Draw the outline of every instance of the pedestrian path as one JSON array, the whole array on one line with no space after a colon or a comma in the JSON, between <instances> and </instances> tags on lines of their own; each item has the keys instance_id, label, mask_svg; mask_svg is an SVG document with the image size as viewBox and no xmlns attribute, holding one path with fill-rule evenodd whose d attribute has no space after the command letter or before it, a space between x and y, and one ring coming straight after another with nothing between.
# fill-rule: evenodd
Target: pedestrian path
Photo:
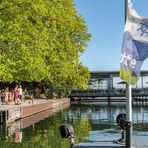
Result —
<instances>
[{"instance_id":1,"label":"pedestrian path","mask_svg":"<svg viewBox=\"0 0 148 148\"><path fill-rule=\"evenodd\" d=\"M6 105L4 104L0 104L0 111L5 110L12 108L18 107L29 106L33 104L35 105L36 104L45 103L43 102L48 102L48 100L46 99L34 99L33 103L32 100L21 101L21 104L17 105L16 106L14 101L13 103L13 101Z\"/></svg>"}]
</instances>

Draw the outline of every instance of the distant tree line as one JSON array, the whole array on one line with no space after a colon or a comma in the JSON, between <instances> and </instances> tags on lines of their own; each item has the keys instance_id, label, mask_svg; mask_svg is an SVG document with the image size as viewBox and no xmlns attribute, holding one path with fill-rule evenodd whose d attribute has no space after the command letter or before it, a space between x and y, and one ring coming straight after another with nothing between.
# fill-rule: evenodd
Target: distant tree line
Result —
<instances>
[{"instance_id":1,"label":"distant tree line","mask_svg":"<svg viewBox=\"0 0 148 148\"><path fill-rule=\"evenodd\" d=\"M80 56L84 51L90 38L90 34L88 34L84 19L76 12L75 6L72 0L10 0L1 0L0 3L0 82L4 83L21 82L23 81L28 82L38 82L46 84L53 88L71 89L76 88L84 88L88 82L89 78L89 71L87 67L83 66L79 59Z\"/></svg>"}]
</instances>

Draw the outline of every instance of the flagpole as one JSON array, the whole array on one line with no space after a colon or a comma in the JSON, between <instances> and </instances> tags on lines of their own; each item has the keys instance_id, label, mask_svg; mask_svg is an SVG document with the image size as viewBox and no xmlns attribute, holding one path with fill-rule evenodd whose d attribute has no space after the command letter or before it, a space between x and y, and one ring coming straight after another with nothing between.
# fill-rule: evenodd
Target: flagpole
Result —
<instances>
[{"instance_id":1,"label":"flagpole","mask_svg":"<svg viewBox=\"0 0 148 148\"><path fill-rule=\"evenodd\" d=\"M127 121L126 130L126 148L131 148L132 146L132 96L131 85L127 84L126 85L126 123Z\"/></svg>"},{"instance_id":2,"label":"flagpole","mask_svg":"<svg viewBox=\"0 0 148 148\"><path fill-rule=\"evenodd\" d=\"M126 119L127 123L126 128L126 148L132 148L132 92L131 85L127 83L126 84ZM128 4L129 2L130 4L131 0L125 0L125 24L126 22L127 14L127 10Z\"/></svg>"}]
</instances>

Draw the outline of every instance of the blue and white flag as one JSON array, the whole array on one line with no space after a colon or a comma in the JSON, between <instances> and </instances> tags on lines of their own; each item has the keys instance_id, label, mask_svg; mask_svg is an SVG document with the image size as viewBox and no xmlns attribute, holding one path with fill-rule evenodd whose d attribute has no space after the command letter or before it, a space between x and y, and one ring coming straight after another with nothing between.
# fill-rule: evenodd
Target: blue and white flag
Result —
<instances>
[{"instance_id":1,"label":"blue and white flag","mask_svg":"<svg viewBox=\"0 0 148 148\"><path fill-rule=\"evenodd\" d=\"M134 84L138 81L140 74L140 70L143 62L147 57L148 59L148 18L143 17L139 16L135 10L134 10L130 4L129 4L127 12L127 18L124 33L123 37L121 54L120 63L120 78L122 79L129 84L135 85Z\"/></svg>"}]
</instances>

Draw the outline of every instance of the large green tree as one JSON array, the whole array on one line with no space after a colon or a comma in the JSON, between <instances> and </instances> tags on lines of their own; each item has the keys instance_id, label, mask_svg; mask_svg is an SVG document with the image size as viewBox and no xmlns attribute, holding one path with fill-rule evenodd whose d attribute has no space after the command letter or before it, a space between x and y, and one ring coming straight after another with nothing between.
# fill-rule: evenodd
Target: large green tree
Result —
<instances>
[{"instance_id":1,"label":"large green tree","mask_svg":"<svg viewBox=\"0 0 148 148\"><path fill-rule=\"evenodd\" d=\"M89 78L89 72L87 68L79 61L79 55L84 52L91 35L87 33L87 28L85 24L84 20L77 12L74 5L72 0L15 0L1 0L0 3L0 81L3 82L22 81L33 82L31 81L48 83L54 88L62 88L66 89L73 88L84 88Z\"/></svg>"}]
</instances>

